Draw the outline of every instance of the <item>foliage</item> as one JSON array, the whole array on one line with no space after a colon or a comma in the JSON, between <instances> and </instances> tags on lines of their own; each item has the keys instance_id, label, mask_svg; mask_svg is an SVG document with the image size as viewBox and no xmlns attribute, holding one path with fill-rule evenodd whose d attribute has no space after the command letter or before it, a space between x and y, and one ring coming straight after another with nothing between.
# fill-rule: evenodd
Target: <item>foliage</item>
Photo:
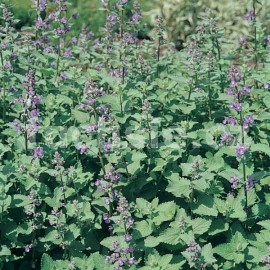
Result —
<instances>
[{"instance_id":1,"label":"foliage","mask_svg":"<svg viewBox=\"0 0 270 270\"><path fill-rule=\"evenodd\" d=\"M255 0L249 2L250 8L245 17L245 36L238 42L225 35L215 17L215 11L206 10L185 48L180 52L166 38L163 17L156 17L152 40L138 39L143 28L141 8L136 0L120 0L113 4L103 0L101 11L107 19L98 39L86 26L75 37L71 26L76 17L69 10L69 2L61 0L49 1L34 1L33 15L36 24L19 32L14 29L16 22L6 3L1 4L0 78L1 82L0 189L0 269L63 269L108 270L139 269L143 270L218 269L269 269L270 259L269 163L270 159L269 136L270 99L269 56L270 41L260 20L261 3Z\"/></svg>"}]
</instances>

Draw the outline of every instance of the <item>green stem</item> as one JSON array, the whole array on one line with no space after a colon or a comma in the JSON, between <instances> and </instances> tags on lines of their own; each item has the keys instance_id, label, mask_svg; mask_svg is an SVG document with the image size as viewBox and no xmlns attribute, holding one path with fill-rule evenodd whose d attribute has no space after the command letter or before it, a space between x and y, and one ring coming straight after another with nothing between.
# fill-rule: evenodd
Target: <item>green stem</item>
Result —
<instances>
[{"instance_id":1,"label":"green stem","mask_svg":"<svg viewBox=\"0 0 270 270\"><path fill-rule=\"evenodd\" d=\"M208 106L209 120L213 119L212 118L212 97L211 82L211 75L210 68L210 64L209 62L208 77Z\"/></svg>"},{"instance_id":2,"label":"green stem","mask_svg":"<svg viewBox=\"0 0 270 270\"><path fill-rule=\"evenodd\" d=\"M97 137L98 151L98 155L102 168L104 176L106 173L105 167L102 155L101 146L98 132L97 130ZM95 123L98 128L98 120L95 106L94 108L94 113Z\"/></svg>"},{"instance_id":3,"label":"green stem","mask_svg":"<svg viewBox=\"0 0 270 270\"><path fill-rule=\"evenodd\" d=\"M256 19L256 2L257 1L253 0L253 8L254 16L253 20L254 34L254 48L255 64L255 69L258 70L258 62L257 47L258 42L257 41L257 34Z\"/></svg>"},{"instance_id":4,"label":"green stem","mask_svg":"<svg viewBox=\"0 0 270 270\"><path fill-rule=\"evenodd\" d=\"M5 81L5 77L3 77L2 82L3 94L2 98L3 108L2 115L3 121L5 121L6 111L6 90ZM4 72L4 68L3 57L2 50L0 50L0 54L2 69Z\"/></svg>"},{"instance_id":5,"label":"green stem","mask_svg":"<svg viewBox=\"0 0 270 270\"><path fill-rule=\"evenodd\" d=\"M158 37L158 42L157 57L157 78L159 78L160 71L159 68L160 55L160 51L161 37Z\"/></svg>"},{"instance_id":6,"label":"green stem","mask_svg":"<svg viewBox=\"0 0 270 270\"><path fill-rule=\"evenodd\" d=\"M224 91L223 76L222 71L222 67L220 62L221 58L221 54L220 45L217 37L215 40L215 41L217 49L218 55L218 64L220 75L220 85L222 92Z\"/></svg>"},{"instance_id":7,"label":"green stem","mask_svg":"<svg viewBox=\"0 0 270 270\"><path fill-rule=\"evenodd\" d=\"M58 39L58 47L57 62L56 68L55 83L57 80L59 72L60 58L61 54L60 45L60 36Z\"/></svg>"}]
</instances>

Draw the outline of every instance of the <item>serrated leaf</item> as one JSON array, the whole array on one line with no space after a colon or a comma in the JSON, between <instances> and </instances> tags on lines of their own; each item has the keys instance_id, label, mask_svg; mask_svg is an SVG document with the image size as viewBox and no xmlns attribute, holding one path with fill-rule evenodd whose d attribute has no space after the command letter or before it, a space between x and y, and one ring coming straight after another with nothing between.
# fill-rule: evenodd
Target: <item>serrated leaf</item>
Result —
<instances>
[{"instance_id":1,"label":"serrated leaf","mask_svg":"<svg viewBox=\"0 0 270 270\"><path fill-rule=\"evenodd\" d=\"M214 203L214 199L212 196L208 195L204 196L199 196L197 200L197 201L192 204L192 209L193 213L200 215L207 216L217 216L218 214L217 208L216 207Z\"/></svg>"},{"instance_id":2,"label":"serrated leaf","mask_svg":"<svg viewBox=\"0 0 270 270\"><path fill-rule=\"evenodd\" d=\"M214 256L213 255L213 251L211 243L210 243L206 244L206 245L202 247L201 254L204 259L202 260L208 264L212 265L212 264L217 261L216 260Z\"/></svg>"},{"instance_id":3,"label":"serrated leaf","mask_svg":"<svg viewBox=\"0 0 270 270\"><path fill-rule=\"evenodd\" d=\"M211 220L207 220L202 218L197 218L193 220L189 223L191 224L193 229L193 233L196 235L200 235L206 232L210 227L212 222Z\"/></svg>"},{"instance_id":4,"label":"serrated leaf","mask_svg":"<svg viewBox=\"0 0 270 270\"><path fill-rule=\"evenodd\" d=\"M134 228L133 234L133 238L136 240L137 239L148 236L152 233L154 228L153 223L152 221L148 221L144 220L142 221L136 222Z\"/></svg>"},{"instance_id":5,"label":"serrated leaf","mask_svg":"<svg viewBox=\"0 0 270 270\"><path fill-rule=\"evenodd\" d=\"M146 140L144 136L143 135L132 133L134 134L130 134L126 136L127 139L130 144L131 144L133 148L138 149L142 149L144 148L146 144Z\"/></svg>"},{"instance_id":6,"label":"serrated leaf","mask_svg":"<svg viewBox=\"0 0 270 270\"><path fill-rule=\"evenodd\" d=\"M53 266L55 265L53 260L48 254L44 253L42 256L41 261L41 270L52 270L56 267Z\"/></svg>"},{"instance_id":7,"label":"serrated leaf","mask_svg":"<svg viewBox=\"0 0 270 270\"><path fill-rule=\"evenodd\" d=\"M172 245L176 245L184 242L181 239L181 235L179 229L175 228L169 228L162 232L158 238L159 242L160 242Z\"/></svg>"},{"instance_id":8,"label":"serrated leaf","mask_svg":"<svg viewBox=\"0 0 270 270\"><path fill-rule=\"evenodd\" d=\"M178 179L174 179L170 181L169 182L168 187L167 185L166 191L171 193L176 197L184 197L189 198L190 195L192 191L190 184L190 180L189 180L185 178L179 178L178 176Z\"/></svg>"},{"instance_id":9,"label":"serrated leaf","mask_svg":"<svg viewBox=\"0 0 270 270\"><path fill-rule=\"evenodd\" d=\"M259 225L268 230L270 230L270 220L263 220L265 221L261 221L257 223Z\"/></svg>"},{"instance_id":10,"label":"serrated leaf","mask_svg":"<svg viewBox=\"0 0 270 270\"><path fill-rule=\"evenodd\" d=\"M159 237L149 236L146 238L145 238L144 242L146 247L154 247L158 246L160 242L158 238Z\"/></svg>"}]
</instances>

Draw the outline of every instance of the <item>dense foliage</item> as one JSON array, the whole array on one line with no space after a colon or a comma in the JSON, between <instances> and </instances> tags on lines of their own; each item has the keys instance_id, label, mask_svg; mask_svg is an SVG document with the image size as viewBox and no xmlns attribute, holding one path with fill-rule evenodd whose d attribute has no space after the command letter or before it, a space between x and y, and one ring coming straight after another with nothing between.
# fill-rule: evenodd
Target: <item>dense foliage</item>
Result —
<instances>
[{"instance_id":1,"label":"dense foliage","mask_svg":"<svg viewBox=\"0 0 270 270\"><path fill-rule=\"evenodd\" d=\"M156 17L153 40L142 40L137 37L143 26L141 22L142 12L137 0L120 0L110 6L106 0L100 1L106 20L100 39L84 26L77 36L68 35L77 16L68 12L69 2L62 0L35 0L35 25L20 32L14 29L15 19L6 4L2 4L0 59L1 68L0 203L0 263L1 269L61 269L110 270L137 269L146 270L215 269L242 269L263 270L270 269L270 210L269 175L270 153L269 142L270 124L270 66L269 59L270 39L260 21L261 2L253 0L246 15L237 19L246 21L246 35L233 39L224 35L210 9L204 12L195 31L183 50L179 52L167 41L162 17Z\"/></svg>"}]
</instances>

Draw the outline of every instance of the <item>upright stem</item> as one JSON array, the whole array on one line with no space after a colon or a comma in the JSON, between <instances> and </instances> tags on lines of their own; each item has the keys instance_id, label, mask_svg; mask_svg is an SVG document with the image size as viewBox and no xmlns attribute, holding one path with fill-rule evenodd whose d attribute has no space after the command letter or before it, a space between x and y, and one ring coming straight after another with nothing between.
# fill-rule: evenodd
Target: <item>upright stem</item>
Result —
<instances>
[{"instance_id":1,"label":"upright stem","mask_svg":"<svg viewBox=\"0 0 270 270\"><path fill-rule=\"evenodd\" d=\"M61 51L60 48L60 36L58 39L58 48L57 63L56 70L55 81L56 83L58 76L59 72L60 58Z\"/></svg>"},{"instance_id":2,"label":"upright stem","mask_svg":"<svg viewBox=\"0 0 270 270\"><path fill-rule=\"evenodd\" d=\"M247 177L246 174L246 165L243 161L242 165L243 163L243 178L244 182L245 198L245 207L247 213L248 204L248 200L246 186ZM244 127L244 123L242 111L240 111L240 117L241 133L241 140L242 144L245 144L245 140ZM240 104L240 98L238 93L238 101Z\"/></svg>"},{"instance_id":3,"label":"upright stem","mask_svg":"<svg viewBox=\"0 0 270 270\"><path fill-rule=\"evenodd\" d=\"M257 34L256 19L256 0L253 0L253 9L254 15L253 19L254 35L254 48L255 64L255 69L258 70L258 62L257 47Z\"/></svg>"},{"instance_id":4,"label":"upright stem","mask_svg":"<svg viewBox=\"0 0 270 270\"><path fill-rule=\"evenodd\" d=\"M24 116L24 131L25 147L25 153L27 156L28 152L28 141L27 126L27 114L25 109Z\"/></svg>"},{"instance_id":5,"label":"upright stem","mask_svg":"<svg viewBox=\"0 0 270 270\"><path fill-rule=\"evenodd\" d=\"M97 130L97 138L98 150L98 154L100 162L102 167L103 173L105 176L106 172L105 167L102 155L101 146L98 132ZM98 121L97 116L96 109L94 106L94 116L96 125L98 128Z\"/></svg>"},{"instance_id":6,"label":"upright stem","mask_svg":"<svg viewBox=\"0 0 270 270\"><path fill-rule=\"evenodd\" d=\"M124 11L122 8L121 13L121 18L120 33L121 39L122 44L125 44L122 42L123 40L124 24ZM122 70L121 68L122 74L122 83L124 86L125 80L125 68L124 63L122 58L123 58L122 52L122 48L121 47L120 54L120 63L122 63ZM121 112L122 117L123 115L123 106L122 93L120 93L120 100ZM125 48L123 48L123 51L125 51Z\"/></svg>"},{"instance_id":7,"label":"upright stem","mask_svg":"<svg viewBox=\"0 0 270 270\"><path fill-rule=\"evenodd\" d=\"M64 184L62 172L61 171L60 176L61 183L63 190L63 194L65 206L67 203L65 192L65 185Z\"/></svg>"},{"instance_id":8,"label":"upright stem","mask_svg":"<svg viewBox=\"0 0 270 270\"><path fill-rule=\"evenodd\" d=\"M211 82L211 75L210 68L210 64L209 62L208 77L208 106L209 120L213 119L212 118L212 97Z\"/></svg>"},{"instance_id":9,"label":"upright stem","mask_svg":"<svg viewBox=\"0 0 270 270\"><path fill-rule=\"evenodd\" d=\"M158 37L158 42L157 57L157 78L159 78L159 67L160 55L160 51L161 37Z\"/></svg>"},{"instance_id":10,"label":"upright stem","mask_svg":"<svg viewBox=\"0 0 270 270\"><path fill-rule=\"evenodd\" d=\"M6 111L6 90L5 81L5 77L3 77L2 82L3 93L2 98L3 108L2 115L3 121L5 121ZM2 70L4 73L4 67L2 50L0 50L0 56L1 60Z\"/></svg>"},{"instance_id":11,"label":"upright stem","mask_svg":"<svg viewBox=\"0 0 270 270\"><path fill-rule=\"evenodd\" d=\"M222 67L220 63L221 58L221 54L220 45L217 37L215 40L215 41L217 49L218 57L218 61L219 61L218 65L220 74L220 85L222 92L224 91L223 80Z\"/></svg>"}]
</instances>

